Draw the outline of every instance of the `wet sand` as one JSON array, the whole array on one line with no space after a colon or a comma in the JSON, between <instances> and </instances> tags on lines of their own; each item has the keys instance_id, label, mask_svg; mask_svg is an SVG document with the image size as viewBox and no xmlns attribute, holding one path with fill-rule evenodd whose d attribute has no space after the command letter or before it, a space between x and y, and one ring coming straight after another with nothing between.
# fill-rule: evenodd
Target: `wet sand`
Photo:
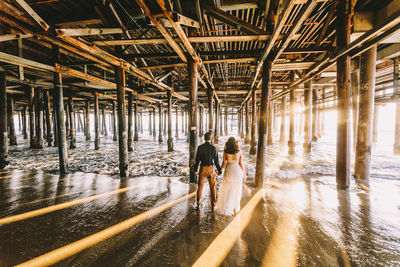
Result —
<instances>
[{"instance_id":1,"label":"wet sand","mask_svg":"<svg viewBox=\"0 0 400 267\"><path fill-rule=\"evenodd\" d=\"M223 217L210 210L208 186L204 187L203 205L199 211L194 209L195 198L189 198L122 232L59 262L57 266L190 266L203 259L202 255L226 234L223 245L211 253L222 260L222 266L284 266L399 266L400 260L400 181L396 176L398 157L378 157L374 163L370 182L353 181L349 191L337 191L334 174L334 150L331 143L321 141L310 155L303 156L300 150L295 156L288 156L284 144L275 144L268 149L268 178L259 200L249 214L239 213L239 224L234 224L234 217ZM55 148L46 148L39 152L26 150L26 143L10 149L11 168L0 172L0 219L111 192L115 193L40 215L0 225L0 266L9 266L24 262L113 226L119 223L194 192L197 186L187 184L187 144L184 138L175 143L176 152L167 154L165 142L161 146L150 137L142 136L130 158L132 178L123 180L118 179L116 168L118 157L112 141L102 140L103 147L97 152L78 135L78 149L70 153L73 157L70 163L72 173L65 176L56 175L57 164ZM248 156L248 148L241 144L246 160L246 167L249 179L243 190L242 211L246 211L257 195L257 191L251 187L254 170L254 157ZM234 243L232 248L224 247L230 240ZM220 152L225 138L221 138L219 148ZM40 159L33 156L40 153Z\"/></svg>"}]
</instances>

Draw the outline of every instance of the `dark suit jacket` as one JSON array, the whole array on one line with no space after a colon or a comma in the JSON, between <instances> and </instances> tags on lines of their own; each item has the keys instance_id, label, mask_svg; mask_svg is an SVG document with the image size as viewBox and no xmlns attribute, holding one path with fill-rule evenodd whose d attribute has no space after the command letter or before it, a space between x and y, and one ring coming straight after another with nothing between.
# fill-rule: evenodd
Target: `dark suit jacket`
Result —
<instances>
[{"instance_id":1,"label":"dark suit jacket","mask_svg":"<svg viewBox=\"0 0 400 267\"><path fill-rule=\"evenodd\" d=\"M196 158L194 167L194 171L197 172L199 164L202 166L210 166L215 165L218 171L218 173L221 173L221 169L218 158L218 153L216 148L209 142L205 142L205 143L197 147Z\"/></svg>"}]
</instances>

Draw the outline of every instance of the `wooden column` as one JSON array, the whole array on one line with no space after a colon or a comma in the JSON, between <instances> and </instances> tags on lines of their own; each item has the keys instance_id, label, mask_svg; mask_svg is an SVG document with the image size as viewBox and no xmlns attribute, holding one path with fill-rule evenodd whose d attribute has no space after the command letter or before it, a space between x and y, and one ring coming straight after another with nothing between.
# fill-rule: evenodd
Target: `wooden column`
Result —
<instances>
[{"instance_id":1,"label":"wooden column","mask_svg":"<svg viewBox=\"0 0 400 267\"><path fill-rule=\"evenodd\" d=\"M133 151L133 97L132 92L128 92L128 131L127 144L128 150L129 152Z\"/></svg>"},{"instance_id":2,"label":"wooden column","mask_svg":"<svg viewBox=\"0 0 400 267\"><path fill-rule=\"evenodd\" d=\"M214 90L209 89L207 92L208 94L208 129L209 127L208 131L210 131L210 130L214 132L214 119L213 121L214 115Z\"/></svg>"},{"instance_id":3,"label":"wooden column","mask_svg":"<svg viewBox=\"0 0 400 267\"><path fill-rule=\"evenodd\" d=\"M163 115L163 134L166 135L167 135L167 110L164 110Z\"/></svg>"},{"instance_id":4,"label":"wooden column","mask_svg":"<svg viewBox=\"0 0 400 267\"><path fill-rule=\"evenodd\" d=\"M95 130L95 141L94 139L95 146L95 150L99 150L100 146L100 142L99 125L99 114L98 97L98 93L96 92L94 92L94 116L95 122L94 126Z\"/></svg>"},{"instance_id":5,"label":"wooden column","mask_svg":"<svg viewBox=\"0 0 400 267\"><path fill-rule=\"evenodd\" d=\"M185 133L186 126L185 121L185 113L184 108L182 108L181 113L182 130L182 133Z\"/></svg>"},{"instance_id":6,"label":"wooden column","mask_svg":"<svg viewBox=\"0 0 400 267\"><path fill-rule=\"evenodd\" d=\"M118 124L118 131L119 153L119 163L120 177L125 178L129 176L128 161L128 155L127 132L126 118L125 95L125 72L123 68L119 67L114 67L115 73L115 79L117 86L117 102Z\"/></svg>"},{"instance_id":7,"label":"wooden column","mask_svg":"<svg viewBox=\"0 0 400 267\"><path fill-rule=\"evenodd\" d=\"M286 140L286 96L282 96L281 103L281 119L280 136L280 141L283 142Z\"/></svg>"},{"instance_id":8,"label":"wooden column","mask_svg":"<svg viewBox=\"0 0 400 267\"><path fill-rule=\"evenodd\" d=\"M153 130L152 128L153 132L153 135L154 139L155 139L157 135L156 126L156 107L153 107L152 116L153 114Z\"/></svg>"},{"instance_id":9,"label":"wooden column","mask_svg":"<svg viewBox=\"0 0 400 267\"><path fill-rule=\"evenodd\" d=\"M199 106L199 132L198 130L199 134L200 139L203 135L203 110L202 106Z\"/></svg>"},{"instance_id":10,"label":"wooden column","mask_svg":"<svg viewBox=\"0 0 400 267\"><path fill-rule=\"evenodd\" d=\"M312 125L312 86L311 81L304 83L305 88L304 89L304 138L303 149L305 153L311 152L311 148L312 144L311 143L312 139L311 135Z\"/></svg>"},{"instance_id":11,"label":"wooden column","mask_svg":"<svg viewBox=\"0 0 400 267\"><path fill-rule=\"evenodd\" d=\"M36 128L35 135L35 148L42 149L43 147L43 95L42 88L40 87L36 87L35 90L35 130Z\"/></svg>"},{"instance_id":12,"label":"wooden column","mask_svg":"<svg viewBox=\"0 0 400 267\"><path fill-rule=\"evenodd\" d=\"M108 136L107 125L106 120L105 105L103 105L102 108L102 122L103 128L102 126L103 131L103 135L106 136Z\"/></svg>"},{"instance_id":13,"label":"wooden column","mask_svg":"<svg viewBox=\"0 0 400 267\"><path fill-rule=\"evenodd\" d=\"M7 96L7 102L8 100L7 107L7 111L6 115L8 120L9 136L9 143L12 147L12 145L17 145L16 132L15 133L14 114L14 103L13 96L9 94Z\"/></svg>"},{"instance_id":14,"label":"wooden column","mask_svg":"<svg viewBox=\"0 0 400 267\"><path fill-rule=\"evenodd\" d=\"M0 122L0 169L2 169L10 163L7 161L8 153L8 145L7 118L7 103L6 82L5 71L0 66Z\"/></svg>"},{"instance_id":15,"label":"wooden column","mask_svg":"<svg viewBox=\"0 0 400 267\"><path fill-rule=\"evenodd\" d=\"M218 121L219 107L219 103L215 103L215 118L214 135L214 144L218 144L219 132Z\"/></svg>"},{"instance_id":16,"label":"wooden column","mask_svg":"<svg viewBox=\"0 0 400 267\"><path fill-rule=\"evenodd\" d=\"M178 105L175 110L175 138L178 139L179 137L179 112Z\"/></svg>"},{"instance_id":17,"label":"wooden column","mask_svg":"<svg viewBox=\"0 0 400 267\"><path fill-rule=\"evenodd\" d=\"M46 127L47 133L46 137L48 145L48 146L52 146L53 138L52 133L51 116L50 105L49 96L49 92L47 89L46 92L44 94L45 112L46 120ZM24 113L23 116L25 116L25 111L22 113Z\"/></svg>"},{"instance_id":18,"label":"wooden column","mask_svg":"<svg viewBox=\"0 0 400 267\"><path fill-rule=\"evenodd\" d=\"M26 105L23 105L22 110L21 117L22 115L22 124L23 122L22 129L23 139L28 139L28 135L27 130L28 126L27 126L26 109Z\"/></svg>"},{"instance_id":19,"label":"wooden column","mask_svg":"<svg viewBox=\"0 0 400 267\"><path fill-rule=\"evenodd\" d=\"M358 60L359 58L357 56L357 60L353 60L351 61L352 65L351 80L352 102L353 127L353 149L355 150L356 148L357 136L358 127L358 123L359 97L359 71Z\"/></svg>"},{"instance_id":20,"label":"wooden column","mask_svg":"<svg viewBox=\"0 0 400 267\"><path fill-rule=\"evenodd\" d=\"M252 155L255 155L256 153L257 148L256 133L256 113L257 115L256 106L257 101L256 94L256 90L254 87L252 90L252 114L251 133L251 140L250 145L251 145L249 153Z\"/></svg>"},{"instance_id":21,"label":"wooden column","mask_svg":"<svg viewBox=\"0 0 400 267\"><path fill-rule=\"evenodd\" d=\"M54 137L54 141L53 145L54 147L58 147L58 141L57 126L58 128L57 123L57 116L55 107L53 107L53 111L52 113L53 119L52 117L53 121L53 127Z\"/></svg>"},{"instance_id":22,"label":"wooden column","mask_svg":"<svg viewBox=\"0 0 400 267\"><path fill-rule=\"evenodd\" d=\"M148 110L148 122L149 136L152 136L152 114L151 110Z\"/></svg>"},{"instance_id":23,"label":"wooden column","mask_svg":"<svg viewBox=\"0 0 400 267\"><path fill-rule=\"evenodd\" d=\"M144 130L143 123L143 112L140 112L139 115L139 123L140 121L139 125L140 127L139 126L140 130L140 133L143 134L143 128Z\"/></svg>"},{"instance_id":24,"label":"wooden column","mask_svg":"<svg viewBox=\"0 0 400 267\"><path fill-rule=\"evenodd\" d=\"M55 120L57 127L56 134L57 132L57 141L59 156L59 163L60 173L68 173L68 156L66 135L66 131L64 117L64 101L62 83L62 77L61 72L54 72L53 77L54 75L53 105L55 109ZM60 58L59 47L53 44L52 50L54 63L57 64L60 62Z\"/></svg>"},{"instance_id":25,"label":"wooden column","mask_svg":"<svg viewBox=\"0 0 400 267\"><path fill-rule=\"evenodd\" d=\"M69 108L68 103L64 103L65 107L64 105L65 111L65 119L66 133L68 139L69 137L69 127L70 129L69 124ZM36 93L35 94L36 96Z\"/></svg>"},{"instance_id":26,"label":"wooden column","mask_svg":"<svg viewBox=\"0 0 400 267\"><path fill-rule=\"evenodd\" d=\"M90 141L91 138L90 133L90 102L88 101L86 102L85 117L85 135L86 141Z\"/></svg>"},{"instance_id":27,"label":"wooden column","mask_svg":"<svg viewBox=\"0 0 400 267\"><path fill-rule=\"evenodd\" d=\"M351 165L350 142L350 134L351 124L350 115L351 105L350 82L350 55L346 53L346 55L339 57L337 61L337 93L338 125L337 130L336 177L338 188L346 188L350 185ZM339 0L337 8L336 31L337 50L339 51L345 47L350 43L351 21L351 15L353 11L350 0Z\"/></svg>"},{"instance_id":28,"label":"wooden column","mask_svg":"<svg viewBox=\"0 0 400 267\"><path fill-rule=\"evenodd\" d=\"M70 149L72 149L76 148L76 130L75 115L73 101L71 93L70 93L68 97L68 107L69 111L70 127ZM104 112L104 109L103 110Z\"/></svg>"},{"instance_id":29,"label":"wooden column","mask_svg":"<svg viewBox=\"0 0 400 267\"><path fill-rule=\"evenodd\" d=\"M172 134L172 94L173 86L171 85L172 90L167 90L168 111L168 137L167 142L168 152L170 152L174 151L173 139ZM170 81L169 84L172 84L172 81ZM169 77L171 77L170 75Z\"/></svg>"},{"instance_id":30,"label":"wooden column","mask_svg":"<svg viewBox=\"0 0 400 267\"><path fill-rule=\"evenodd\" d=\"M355 168L354 176L359 179L369 179L371 155L372 141L373 115L375 94L376 60L376 44L361 55L360 66L360 85L359 96L360 100L359 107L359 123L357 136L358 136L356 149Z\"/></svg>"},{"instance_id":31,"label":"wooden column","mask_svg":"<svg viewBox=\"0 0 400 267\"><path fill-rule=\"evenodd\" d=\"M240 107L237 112L238 129L238 135L240 138L241 134L241 129L242 119L241 112L242 114L241 109Z\"/></svg>"},{"instance_id":32,"label":"wooden column","mask_svg":"<svg viewBox=\"0 0 400 267\"><path fill-rule=\"evenodd\" d=\"M258 142L257 153L256 166L255 183L256 187L263 187L264 183L264 176L266 161L266 144L267 122L267 117L269 106L270 82L272 71L272 62L268 57L263 65L262 72L261 71L262 79L262 83L260 105L260 109L258 133Z\"/></svg>"},{"instance_id":33,"label":"wooden column","mask_svg":"<svg viewBox=\"0 0 400 267\"><path fill-rule=\"evenodd\" d=\"M394 138L393 153L399 156L400 152L400 103L398 102L396 103L395 124ZM400 58L396 57L394 60L393 85L393 98L399 99L400 84L399 79L400 79L399 75L400 69L399 71L400 63Z\"/></svg>"},{"instance_id":34,"label":"wooden column","mask_svg":"<svg viewBox=\"0 0 400 267\"><path fill-rule=\"evenodd\" d=\"M117 141L118 140L117 135L118 137L117 132L117 125L116 112L117 114L116 108L116 104L114 100L112 103L112 109L113 109L112 113L112 117L113 133L113 141Z\"/></svg>"},{"instance_id":35,"label":"wooden column","mask_svg":"<svg viewBox=\"0 0 400 267\"><path fill-rule=\"evenodd\" d=\"M135 117L134 124L134 141L138 141L139 123L138 119L139 120L140 119L138 113L138 108L137 99L134 103L134 119Z\"/></svg>"},{"instance_id":36,"label":"wooden column","mask_svg":"<svg viewBox=\"0 0 400 267\"><path fill-rule=\"evenodd\" d=\"M189 86L189 121L189 156L190 178L190 182L195 184L196 180L194 167L196 151L198 143L197 122L197 112L198 100L197 93L198 87L197 74L197 63L192 60L188 57L188 74L189 82L188 80Z\"/></svg>"},{"instance_id":37,"label":"wooden column","mask_svg":"<svg viewBox=\"0 0 400 267\"><path fill-rule=\"evenodd\" d=\"M219 131L220 135L222 136L224 135L223 124L223 109L220 105L219 110L219 128L220 126Z\"/></svg>"},{"instance_id":38,"label":"wooden column","mask_svg":"<svg viewBox=\"0 0 400 267\"><path fill-rule=\"evenodd\" d=\"M162 104L160 101L159 106L159 133L158 140L160 144L163 142L162 131L162 114L163 110L162 108Z\"/></svg>"},{"instance_id":39,"label":"wooden column","mask_svg":"<svg viewBox=\"0 0 400 267\"><path fill-rule=\"evenodd\" d=\"M249 144L250 143L249 130L249 101L250 100L246 101L245 106L245 140L245 144Z\"/></svg>"},{"instance_id":40,"label":"wooden column","mask_svg":"<svg viewBox=\"0 0 400 267\"><path fill-rule=\"evenodd\" d=\"M315 142L318 140L318 103L317 105L318 97L318 89L314 88L313 90L312 88L312 141Z\"/></svg>"},{"instance_id":41,"label":"wooden column","mask_svg":"<svg viewBox=\"0 0 400 267\"><path fill-rule=\"evenodd\" d=\"M294 121L296 115L295 112L296 97L295 96L295 88L291 88L289 94L290 103L289 118L289 139L288 143L289 149L289 154L292 155L295 153L294 147L295 149L294 132L295 128ZM292 70L290 73L290 83L294 82L294 73Z\"/></svg>"},{"instance_id":42,"label":"wooden column","mask_svg":"<svg viewBox=\"0 0 400 267\"><path fill-rule=\"evenodd\" d=\"M274 108L274 104L272 101L268 106L268 110L267 129L267 145L272 145L273 143L273 126Z\"/></svg>"},{"instance_id":43,"label":"wooden column","mask_svg":"<svg viewBox=\"0 0 400 267\"><path fill-rule=\"evenodd\" d=\"M224 135L227 136L228 134L228 109L229 108L225 107L224 112Z\"/></svg>"}]
</instances>

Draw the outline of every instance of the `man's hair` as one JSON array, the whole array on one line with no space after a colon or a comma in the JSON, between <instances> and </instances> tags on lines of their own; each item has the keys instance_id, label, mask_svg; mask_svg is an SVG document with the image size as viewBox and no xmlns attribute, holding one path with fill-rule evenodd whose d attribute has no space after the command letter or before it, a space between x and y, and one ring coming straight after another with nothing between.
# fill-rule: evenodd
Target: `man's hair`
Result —
<instances>
[{"instance_id":1,"label":"man's hair","mask_svg":"<svg viewBox=\"0 0 400 267\"><path fill-rule=\"evenodd\" d=\"M208 131L210 132L205 133L204 136L205 141L210 141L212 136L212 132Z\"/></svg>"}]
</instances>

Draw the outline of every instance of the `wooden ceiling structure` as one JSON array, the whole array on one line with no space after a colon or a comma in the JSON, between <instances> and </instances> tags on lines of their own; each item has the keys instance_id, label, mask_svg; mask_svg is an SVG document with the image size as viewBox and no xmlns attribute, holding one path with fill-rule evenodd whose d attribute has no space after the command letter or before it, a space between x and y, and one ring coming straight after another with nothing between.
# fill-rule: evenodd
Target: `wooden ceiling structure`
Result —
<instances>
[{"instance_id":1,"label":"wooden ceiling structure","mask_svg":"<svg viewBox=\"0 0 400 267\"><path fill-rule=\"evenodd\" d=\"M249 97L252 89L259 89L261 82L260 71L267 56L274 59L272 79L273 99L277 99L292 89L298 89L300 94L303 83L313 78L314 85L331 91L334 97L335 75L328 75L335 72L336 59L344 53L350 54L355 58L370 45L379 43L378 51L383 55L378 60L378 88L387 88L392 81L392 76L388 74L393 65L389 59L395 57L399 50L396 46L400 17L398 8L393 8L397 1L384 0L378 1L354 1L353 42L344 50L336 51L335 36L336 0L122 0L3 0L0 4L0 66L6 70L8 91L19 96L18 101L26 102L26 85L52 87L52 72L63 73L63 85L66 91L73 93L78 102L90 98L94 90L99 92L100 100L116 100L114 66L123 66L127 74L127 86L144 107L165 101L167 90L173 86L175 104L184 105L188 100L188 82L187 57L195 60L199 66L199 104L207 106L207 91L214 90L216 99L224 106L241 107ZM60 64L53 65L51 44L59 45L62 55ZM290 72L295 72L296 81L290 81ZM391 36L395 36L393 43L383 41ZM173 78L173 84L166 83L170 74Z\"/></svg>"}]
</instances>

